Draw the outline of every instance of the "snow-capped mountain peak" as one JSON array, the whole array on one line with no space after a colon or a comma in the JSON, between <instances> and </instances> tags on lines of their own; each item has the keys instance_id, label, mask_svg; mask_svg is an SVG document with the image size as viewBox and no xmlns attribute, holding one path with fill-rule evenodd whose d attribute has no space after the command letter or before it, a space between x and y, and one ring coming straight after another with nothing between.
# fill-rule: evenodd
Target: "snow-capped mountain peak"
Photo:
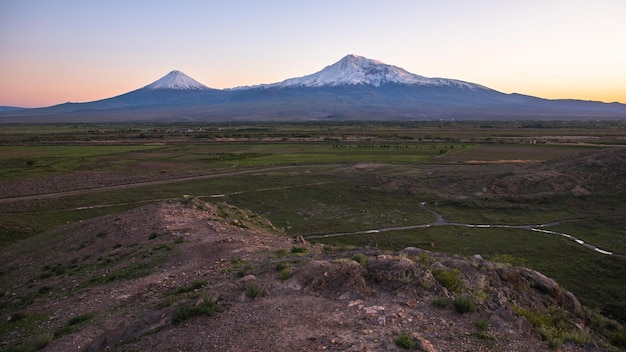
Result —
<instances>
[{"instance_id":1,"label":"snow-capped mountain peak","mask_svg":"<svg viewBox=\"0 0 626 352\"><path fill-rule=\"evenodd\" d=\"M182 72L177 70L174 70L169 73L163 77L156 81L142 88L145 89L150 89L154 90L159 89L190 90L204 90L211 89L206 86L193 79Z\"/></svg>"},{"instance_id":2,"label":"snow-capped mountain peak","mask_svg":"<svg viewBox=\"0 0 626 352\"><path fill-rule=\"evenodd\" d=\"M293 78L277 83L261 86L268 88L305 87L340 86L347 85L369 85L378 87L383 85L390 84L444 86L454 86L471 90L488 88L475 84L456 80L437 78L429 78L411 73L399 67L386 64L380 61L366 58L358 55L351 54L344 57L336 63L326 67L320 71L303 77Z\"/></svg>"}]
</instances>

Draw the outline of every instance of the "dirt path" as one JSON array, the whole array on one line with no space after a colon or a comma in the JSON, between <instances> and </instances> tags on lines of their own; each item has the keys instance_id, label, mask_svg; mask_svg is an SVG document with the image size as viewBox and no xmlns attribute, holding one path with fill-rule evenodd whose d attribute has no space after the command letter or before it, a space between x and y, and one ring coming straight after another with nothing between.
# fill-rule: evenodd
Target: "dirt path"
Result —
<instances>
[{"instance_id":1,"label":"dirt path","mask_svg":"<svg viewBox=\"0 0 626 352\"><path fill-rule=\"evenodd\" d=\"M211 174L182 177L151 181L143 181L117 185L90 188L57 192L46 193L33 195L23 196L4 198L0 199L0 205L14 202L53 198L88 194L93 192L110 191L158 185L208 179L233 176L252 173L272 171L293 168L300 168L305 166L277 166L257 169L244 170Z\"/></svg>"}]
</instances>

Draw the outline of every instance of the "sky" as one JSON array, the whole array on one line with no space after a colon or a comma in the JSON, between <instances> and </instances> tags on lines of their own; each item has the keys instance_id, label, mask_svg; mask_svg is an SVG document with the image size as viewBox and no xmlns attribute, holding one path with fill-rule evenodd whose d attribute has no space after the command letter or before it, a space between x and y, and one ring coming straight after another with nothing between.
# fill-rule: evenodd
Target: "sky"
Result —
<instances>
[{"instance_id":1,"label":"sky","mask_svg":"<svg viewBox=\"0 0 626 352\"><path fill-rule=\"evenodd\" d=\"M567 98L626 103L626 0L536 0L514 1L488 0L317 0L313 1L271 0L188 1L128 0L0 0L0 106L40 107L69 102L84 102L108 98L143 87L173 70L179 70L209 87L222 88L277 82L314 73L352 53L397 66L417 75L457 79L480 84L505 93L518 93L553 99Z\"/></svg>"}]
</instances>

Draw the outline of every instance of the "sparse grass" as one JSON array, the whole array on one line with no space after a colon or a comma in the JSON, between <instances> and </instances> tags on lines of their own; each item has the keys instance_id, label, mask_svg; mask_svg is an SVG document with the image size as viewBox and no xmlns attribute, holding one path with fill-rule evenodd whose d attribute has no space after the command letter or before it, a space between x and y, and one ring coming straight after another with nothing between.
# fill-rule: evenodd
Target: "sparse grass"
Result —
<instances>
[{"instance_id":1,"label":"sparse grass","mask_svg":"<svg viewBox=\"0 0 626 352\"><path fill-rule=\"evenodd\" d=\"M207 281L203 280L195 280L191 285L187 286L179 287L175 289L171 290L166 293L166 295L173 295L191 292L199 290L203 288L207 285Z\"/></svg>"},{"instance_id":2,"label":"sparse grass","mask_svg":"<svg viewBox=\"0 0 626 352\"><path fill-rule=\"evenodd\" d=\"M452 303L452 302L449 298L443 297L436 297L432 302L433 305L440 308L445 308L449 307Z\"/></svg>"},{"instance_id":3,"label":"sparse grass","mask_svg":"<svg viewBox=\"0 0 626 352\"><path fill-rule=\"evenodd\" d=\"M79 327L82 324L93 319L98 314L95 312L89 312L76 316L72 317L66 324L58 328L54 332L54 337L59 337L71 334L75 332Z\"/></svg>"},{"instance_id":4,"label":"sparse grass","mask_svg":"<svg viewBox=\"0 0 626 352\"><path fill-rule=\"evenodd\" d=\"M171 319L172 324L177 324L182 322L192 317L201 315L212 316L219 311L219 307L216 301L213 297L206 294L201 295L201 300L199 304L193 303L184 304L175 311L174 312Z\"/></svg>"},{"instance_id":5,"label":"sparse grass","mask_svg":"<svg viewBox=\"0 0 626 352\"><path fill-rule=\"evenodd\" d=\"M406 331L401 331L394 339L394 341L397 346L404 349L410 350L415 348L416 344L413 338L411 333Z\"/></svg>"},{"instance_id":6,"label":"sparse grass","mask_svg":"<svg viewBox=\"0 0 626 352\"><path fill-rule=\"evenodd\" d=\"M259 285L255 284L251 284L246 286L245 291L246 296L252 299L254 299L263 295L264 293L264 288Z\"/></svg>"},{"instance_id":7,"label":"sparse grass","mask_svg":"<svg viewBox=\"0 0 626 352\"><path fill-rule=\"evenodd\" d=\"M236 276L241 278L242 277L246 276L254 267L251 263L244 263L240 265L236 272Z\"/></svg>"},{"instance_id":8,"label":"sparse grass","mask_svg":"<svg viewBox=\"0 0 626 352\"><path fill-rule=\"evenodd\" d=\"M54 339L55 338L54 334L50 333L44 333L36 336L33 340L32 346L35 351L40 350L44 348L50 344Z\"/></svg>"},{"instance_id":9,"label":"sparse grass","mask_svg":"<svg viewBox=\"0 0 626 352\"><path fill-rule=\"evenodd\" d=\"M477 319L475 322L475 326L481 331L487 331L489 327L489 323L488 320L484 319Z\"/></svg>"},{"instance_id":10,"label":"sparse grass","mask_svg":"<svg viewBox=\"0 0 626 352\"><path fill-rule=\"evenodd\" d=\"M497 263L501 263L511 265L511 266L522 267L526 266L527 260L524 258L508 254L495 254L488 258L490 260Z\"/></svg>"},{"instance_id":11,"label":"sparse grass","mask_svg":"<svg viewBox=\"0 0 626 352\"><path fill-rule=\"evenodd\" d=\"M272 252L272 256L276 258L284 258L288 253L286 249L277 249L279 250L275 250Z\"/></svg>"},{"instance_id":12,"label":"sparse grass","mask_svg":"<svg viewBox=\"0 0 626 352\"><path fill-rule=\"evenodd\" d=\"M425 253L421 253L418 257L414 259L417 262L423 265L428 269L432 268L431 267L431 260L429 256Z\"/></svg>"},{"instance_id":13,"label":"sparse grass","mask_svg":"<svg viewBox=\"0 0 626 352\"><path fill-rule=\"evenodd\" d=\"M616 321L605 317L596 312L591 312L591 321L590 325L593 330L599 334L603 336L613 345L619 348L626 350L626 331L622 325Z\"/></svg>"},{"instance_id":14,"label":"sparse grass","mask_svg":"<svg viewBox=\"0 0 626 352\"><path fill-rule=\"evenodd\" d=\"M540 334L543 340L545 340L551 349L558 349L563 342L572 342L578 344L583 344L589 341L590 337L587 332L578 330L568 313L562 309L557 307L553 307L549 308L544 311L535 311L515 306L514 309L516 313L525 317Z\"/></svg>"}]
</instances>

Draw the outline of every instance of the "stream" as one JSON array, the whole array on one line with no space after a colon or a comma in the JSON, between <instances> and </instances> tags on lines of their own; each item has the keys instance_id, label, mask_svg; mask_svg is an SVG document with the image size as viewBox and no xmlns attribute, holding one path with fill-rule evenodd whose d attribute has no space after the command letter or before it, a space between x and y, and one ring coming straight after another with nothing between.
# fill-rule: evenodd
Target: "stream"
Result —
<instances>
[{"instance_id":1,"label":"stream","mask_svg":"<svg viewBox=\"0 0 626 352\"><path fill-rule=\"evenodd\" d=\"M420 207L433 214L436 218L435 222L427 224L393 227L358 231L354 232L348 232L314 235L305 235L304 238L309 239L314 239L334 237L363 234L370 234L394 231L408 230L422 228L428 228L432 226L458 226L474 228L507 228L522 229L549 234L562 236L578 244L604 255L614 255L614 253L597 247L578 238L572 235L565 233L547 230L545 228L561 224L561 221L556 221L544 224L520 225L485 224L470 224L449 222L444 219L442 215L426 206L426 202L421 202Z\"/></svg>"}]
</instances>

